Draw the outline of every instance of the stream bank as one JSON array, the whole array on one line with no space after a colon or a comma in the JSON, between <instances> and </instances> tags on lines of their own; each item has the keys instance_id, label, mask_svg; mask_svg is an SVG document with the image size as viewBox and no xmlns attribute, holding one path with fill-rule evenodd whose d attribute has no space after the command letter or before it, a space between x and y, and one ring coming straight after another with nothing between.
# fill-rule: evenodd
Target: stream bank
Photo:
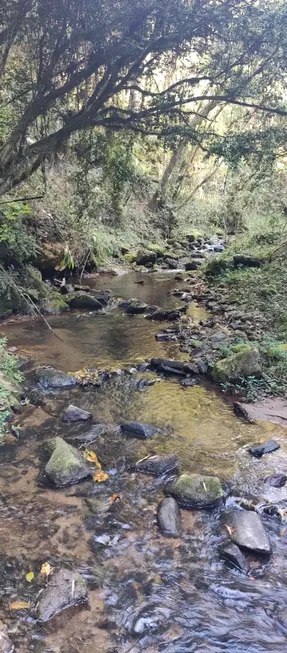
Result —
<instances>
[{"instance_id":1,"label":"stream bank","mask_svg":"<svg viewBox=\"0 0 287 653\"><path fill-rule=\"evenodd\" d=\"M177 338L167 341L156 340L157 332L172 329L172 324L145 319L143 314L129 315L115 303L104 311L83 313L75 310L48 319L57 337L40 321L7 324L9 343L30 360L24 369L26 393L31 399L12 423L16 430L1 443L1 561L2 599L1 617L17 653L92 653L96 644L101 651L120 653L147 651L182 652L209 650L241 653L249 647L250 653L286 650L285 525L286 486L274 487L266 479L272 475L286 471L287 457L286 430L281 426L268 423L246 424L237 418L229 404L203 376L191 376L196 383L189 386L181 383L190 377L145 367L145 359L177 360L185 366L189 364L189 353L180 350ZM223 496L211 509L180 509L181 528L180 537L167 538L158 527L156 514L160 503L169 492L170 484L179 472L186 475L200 474L206 487L205 477L219 477ZM50 456L47 446L57 435L83 455L86 448L95 454L108 478L100 483L88 476L77 484L57 489L44 472ZM175 286L174 273L131 273L108 280L111 294L124 300L133 297L146 304L174 310L180 300L170 292ZM228 553L233 525L224 519L235 509L244 515L252 507L250 514L258 515L272 547L271 557L243 549L245 572L237 564L229 566L232 553ZM68 374L91 369L89 383L70 383L70 387L46 387L36 369L47 364ZM165 474L154 476L137 467L137 462L147 456L172 456L180 460L180 469L168 468ZM38 605L51 587L70 608L45 621ZM281 447L260 459L251 456L248 448L259 441L274 439ZM152 438L130 437L119 425L131 422L146 424L153 428ZM93 415L87 422L66 422L63 418L70 403ZM194 301L190 306L195 322L210 319L203 306ZM107 279L98 277L95 283L97 292L106 288ZM73 596L64 592L66 572ZM53 570L48 576L40 572L47 562ZM11 607L22 600L28 607ZM228 565L222 557L222 548L229 559ZM29 582L26 575L32 572L34 576Z\"/></svg>"}]
</instances>

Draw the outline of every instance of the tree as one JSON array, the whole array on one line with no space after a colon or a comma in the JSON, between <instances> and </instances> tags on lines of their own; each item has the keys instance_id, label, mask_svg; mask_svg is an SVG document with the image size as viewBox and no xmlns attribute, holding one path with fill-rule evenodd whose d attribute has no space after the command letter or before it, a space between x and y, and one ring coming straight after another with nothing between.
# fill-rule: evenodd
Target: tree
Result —
<instances>
[{"instance_id":1,"label":"tree","mask_svg":"<svg viewBox=\"0 0 287 653\"><path fill-rule=\"evenodd\" d=\"M202 101L235 104L270 114L287 115L287 109L279 92L286 73L287 8L281 0L149 0L14 0L6 0L5 6L0 9L0 73L1 77L0 134L0 194L7 192L29 177L41 164L59 150L78 131L99 126L116 131L126 129L140 133L164 136L169 142L183 137L198 142L199 106ZM162 87L162 81L173 65L178 79Z\"/></svg>"}]
</instances>

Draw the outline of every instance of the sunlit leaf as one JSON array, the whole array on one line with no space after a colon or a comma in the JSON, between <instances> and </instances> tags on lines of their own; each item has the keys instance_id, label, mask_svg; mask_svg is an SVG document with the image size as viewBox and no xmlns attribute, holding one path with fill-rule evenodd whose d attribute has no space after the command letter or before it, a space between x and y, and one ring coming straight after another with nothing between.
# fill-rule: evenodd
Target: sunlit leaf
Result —
<instances>
[{"instance_id":1,"label":"sunlit leaf","mask_svg":"<svg viewBox=\"0 0 287 653\"><path fill-rule=\"evenodd\" d=\"M40 573L48 577L50 574L52 570L52 568L48 562L46 562L42 565Z\"/></svg>"},{"instance_id":2,"label":"sunlit leaf","mask_svg":"<svg viewBox=\"0 0 287 653\"><path fill-rule=\"evenodd\" d=\"M30 583L34 578L34 573L32 570L30 573L29 571L26 575L26 580Z\"/></svg>"},{"instance_id":3,"label":"sunlit leaf","mask_svg":"<svg viewBox=\"0 0 287 653\"><path fill-rule=\"evenodd\" d=\"M95 452L87 449L85 449L84 453L87 461L90 462L94 463L97 467L99 469L101 469L101 465Z\"/></svg>"},{"instance_id":4,"label":"sunlit leaf","mask_svg":"<svg viewBox=\"0 0 287 653\"><path fill-rule=\"evenodd\" d=\"M18 610L28 608L30 607L30 604L24 601L15 601L10 604L9 607L12 610Z\"/></svg>"},{"instance_id":5,"label":"sunlit leaf","mask_svg":"<svg viewBox=\"0 0 287 653\"><path fill-rule=\"evenodd\" d=\"M115 493L109 498L111 499L109 499L111 503L113 503L119 500L120 500L120 495L116 493Z\"/></svg>"},{"instance_id":6,"label":"sunlit leaf","mask_svg":"<svg viewBox=\"0 0 287 653\"><path fill-rule=\"evenodd\" d=\"M109 476L107 473L102 470L98 469L93 476L93 480L99 483L102 482L106 481L109 477Z\"/></svg>"}]
</instances>

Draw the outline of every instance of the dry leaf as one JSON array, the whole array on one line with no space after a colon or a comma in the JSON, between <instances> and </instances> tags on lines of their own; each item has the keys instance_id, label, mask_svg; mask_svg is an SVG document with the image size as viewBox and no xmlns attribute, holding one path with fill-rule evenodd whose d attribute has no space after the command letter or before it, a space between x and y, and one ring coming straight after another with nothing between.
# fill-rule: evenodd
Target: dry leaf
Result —
<instances>
[{"instance_id":1,"label":"dry leaf","mask_svg":"<svg viewBox=\"0 0 287 653\"><path fill-rule=\"evenodd\" d=\"M105 472L99 469L94 473L93 480L100 483L106 481L109 477L109 475Z\"/></svg>"},{"instance_id":2,"label":"dry leaf","mask_svg":"<svg viewBox=\"0 0 287 653\"><path fill-rule=\"evenodd\" d=\"M32 570L30 573L29 571L26 575L26 580L30 583L34 578L34 573Z\"/></svg>"},{"instance_id":3,"label":"dry leaf","mask_svg":"<svg viewBox=\"0 0 287 653\"><path fill-rule=\"evenodd\" d=\"M12 610L18 610L28 608L30 607L30 604L24 601L15 601L9 605L9 608Z\"/></svg>"},{"instance_id":4,"label":"dry leaf","mask_svg":"<svg viewBox=\"0 0 287 653\"><path fill-rule=\"evenodd\" d=\"M251 576L248 577L249 581L255 581L255 578Z\"/></svg>"},{"instance_id":5,"label":"dry leaf","mask_svg":"<svg viewBox=\"0 0 287 653\"><path fill-rule=\"evenodd\" d=\"M225 527L230 535L232 536L233 531L232 527L231 527L227 525L225 525Z\"/></svg>"},{"instance_id":6,"label":"dry leaf","mask_svg":"<svg viewBox=\"0 0 287 653\"><path fill-rule=\"evenodd\" d=\"M42 565L40 573L48 577L52 571L52 568L48 562L47 562Z\"/></svg>"},{"instance_id":7,"label":"dry leaf","mask_svg":"<svg viewBox=\"0 0 287 653\"><path fill-rule=\"evenodd\" d=\"M101 465L95 452L87 449L85 449L84 453L88 462L90 462L94 463L97 467L99 469L101 469Z\"/></svg>"},{"instance_id":8,"label":"dry leaf","mask_svg":"<svg viewBox=\"0 0 287 653\"><path fill-rule=\"evenodd\" d=\"M285 527L280 530L280 534L281 536L285 535L287 528Z\"/></svg>"},{"instance_id":9,"label":"dry leaf","mask_svg":"<svg viewBox=\"0 0 287 653\"><path fill-rule=\"evenodd\" d=\"M111 503L115 503L113 502L120 500L120 495L116 493L115 493L109 498L111 499L109 499Z\"/></svg>"}]
</instances>

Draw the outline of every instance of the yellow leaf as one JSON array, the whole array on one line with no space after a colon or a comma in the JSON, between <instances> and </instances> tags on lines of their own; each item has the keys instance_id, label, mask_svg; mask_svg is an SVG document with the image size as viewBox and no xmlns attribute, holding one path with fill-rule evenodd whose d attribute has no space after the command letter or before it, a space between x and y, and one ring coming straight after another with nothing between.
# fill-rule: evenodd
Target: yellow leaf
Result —
<instances>
[{"instance_id":1,"label":"yellow leaf","mask_svg":"<svg viewBox=\"0 0 287 653\"><path fill-rule=\"evenodd\" d=\"M26 575L26 580L30 583L34 578L34 573L32 570L30 573L29 571Z\"/></svg>"},{"instance_id":2,"label":"yellow leaf","mask_svg":"<svg viewBox=\"0 0 287 653\"><path fill-rule=\"evenodd\" d=\"M30 604L24 601L15 601L9 605L9 608L12 610L18 610L28 608L30 607Z\"/></svg>"},{"instance_id":3,"label":"yellow leaf","mask_svg":"<svg viewBox=\"0 0 287 653\"><path fill-rule=\"evenodd\" d=\"M101 469L101 465L95 452L87 449L85 449L84 454L85 452L86 460L93 463L98 467L96 468Z\"/></svg>"},{"instance_id":4,"label":"yellow leaf","mask_svg":"<svg viewBox=\"0 0 287 653\"><path fill-rule=\"evenodd\" d=\"M109 475L105 472L99 469L94 473L93 480L100 483L106 481L109 477Z\"/></svg>"},{"instance_id":5,"label":"yellow leaf","mask_svg":"<svg viewBox=\"0 0 287 653\"><path fill-rule=\"evenodd\" d=\"M114 502L120 500L120 498L119 494L115 493L109 498L111 499L109 499L112 504Z\"/></svg>"},{"instance_id":6,"label":"yellow leaf","mask_svg":"<svg viewBox=\"0 0 287 653\"><path fill-rule=\"evenodd\" d=\"M50 574L52 570L52 568L48 562L44 563L43 562L40 573L48 577Z\"/></svg>"}]
</instances>

